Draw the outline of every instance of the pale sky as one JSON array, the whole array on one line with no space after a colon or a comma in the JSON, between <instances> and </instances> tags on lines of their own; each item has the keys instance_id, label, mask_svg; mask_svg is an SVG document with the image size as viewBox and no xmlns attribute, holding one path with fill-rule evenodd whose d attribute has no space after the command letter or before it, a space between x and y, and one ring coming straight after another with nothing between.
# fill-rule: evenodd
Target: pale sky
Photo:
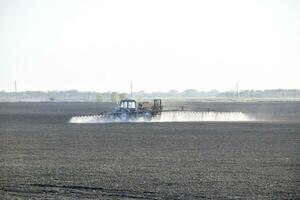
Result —
<instances>
[{"instance_id":1,"label":"pale sky","mask_svg":"<svg viewBox=\"0 0 300 200\"><path fill-rule=\"evenodd\" d=\"M214 0L179 1L171 0L102 1L94 0L0 0L0 90L10 91L14 90L14 81L17 81L19 91L34 90L67 90L72 89L92 91L129 91L131 79L135 91L141 90L150 91L168 91L172 89L180 90L191 88L204 91L215 89L222 91L234 89L237 80L241 89L259 89L292 88L300 89L300 1L278 1L274 0L264 1L256 1L238 0L234 1Z\"/></svg>"}]
</instances>

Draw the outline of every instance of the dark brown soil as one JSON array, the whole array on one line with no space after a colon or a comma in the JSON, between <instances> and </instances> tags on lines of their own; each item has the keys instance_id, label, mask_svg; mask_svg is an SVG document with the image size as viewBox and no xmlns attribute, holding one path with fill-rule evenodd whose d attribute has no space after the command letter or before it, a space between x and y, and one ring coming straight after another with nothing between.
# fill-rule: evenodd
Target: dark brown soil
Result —
<instances>
[{"instance_id":1,"label":"dark brown soil","mask_svg":"<svg viewBox=\"0 0 300 200\"><path fill-rule=\"evenodd\" d=\"M100 124L67 124L68 120L72 115L95 114L105 110L110 110L114 105L110 104L88 103L0 103L0 199L90 199L249 199L300 199L300 121L297 121L300 111L300 103L275 103L272 111L270 104L256 103L237 105L225 103L210 103L210 107L231 111L241 110L252 115L268 116L271 120L272 115L281 109L282 116L275 121L239 122L157 123L122 123ZM194 109L208 106L201 103L192 103Z\"/></svg>"}]
</instances>

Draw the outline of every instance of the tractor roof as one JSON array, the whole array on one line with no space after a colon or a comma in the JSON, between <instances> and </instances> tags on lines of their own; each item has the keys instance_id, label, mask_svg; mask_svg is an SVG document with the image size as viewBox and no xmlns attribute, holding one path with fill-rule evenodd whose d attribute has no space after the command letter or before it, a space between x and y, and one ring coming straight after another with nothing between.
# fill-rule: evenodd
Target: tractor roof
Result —
<instances>
[{"instance_id":1,"label":"tractor roof","mask_svg":"<svg viewBox=\"0 0 300 200\"><path fill-rule=\"evenodd\" d=\"M121 102L137 102L135 100L126 98L127 99L122 99Z\"/></svg>"}]
</instances>

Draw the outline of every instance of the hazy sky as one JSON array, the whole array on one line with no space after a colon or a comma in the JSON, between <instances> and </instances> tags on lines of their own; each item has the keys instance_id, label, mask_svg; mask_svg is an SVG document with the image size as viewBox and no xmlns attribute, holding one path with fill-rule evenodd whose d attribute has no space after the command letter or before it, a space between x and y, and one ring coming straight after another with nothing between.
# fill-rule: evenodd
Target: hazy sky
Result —
<instances>
[{"instance_id":1,"label":"hazy sky","mask_svg":"<svg viewBox=\"0 0 300 200\"><path fill-rule=\"evenodd\" d=\"M13 81L17 80L19 90L63 90L72 89L96 91L129 91L131 79L134 84L134 90L156 91L160 90L165 91L172 89L182 90L188 88L193 88L199 90L208 90L212 89L225 90L234 89L237 80L241 89L289 88L300 88L300 1L278 1L274 0L266 1L248 1L244 0L228 1L220 0L190 1L186 0L178 1L171 0L167 1L145 1L139 0L135 1L61 0L0 0L0 90L10 91L14 89Z\"/></svg>"}]
</instances>

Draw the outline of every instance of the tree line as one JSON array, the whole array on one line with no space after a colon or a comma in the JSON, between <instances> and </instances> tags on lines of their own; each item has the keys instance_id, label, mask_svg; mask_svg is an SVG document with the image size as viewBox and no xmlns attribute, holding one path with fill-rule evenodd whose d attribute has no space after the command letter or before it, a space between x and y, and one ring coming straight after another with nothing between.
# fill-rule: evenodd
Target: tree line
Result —
<instances>
[{"instance_id":1,"label":"tree line","mask_svg":"<svg viewBox=\"0 0 300 200\"><path fill-rule=\"evenodd\" d=\"M250 90L232 91L221 92L216 90L204 91L198 91L194 89L187 89L180 92L176 90L171 90L167 92L146 92L142 90L137 92L133 92L131 97L128 93L112 91L114 92L93 92L72 90L64 91L50 91L46 92L42 91L37 91L11 92L0 91L0 101L86 101L109 102L116 102L122 99L127 98L143 99L146 98L178 98L193 97L201 99L202 98L212 97L221 98L286 98L293 97L300 98L300 89L280 89L258 90Z\"/></svg>"}]
</instances>

